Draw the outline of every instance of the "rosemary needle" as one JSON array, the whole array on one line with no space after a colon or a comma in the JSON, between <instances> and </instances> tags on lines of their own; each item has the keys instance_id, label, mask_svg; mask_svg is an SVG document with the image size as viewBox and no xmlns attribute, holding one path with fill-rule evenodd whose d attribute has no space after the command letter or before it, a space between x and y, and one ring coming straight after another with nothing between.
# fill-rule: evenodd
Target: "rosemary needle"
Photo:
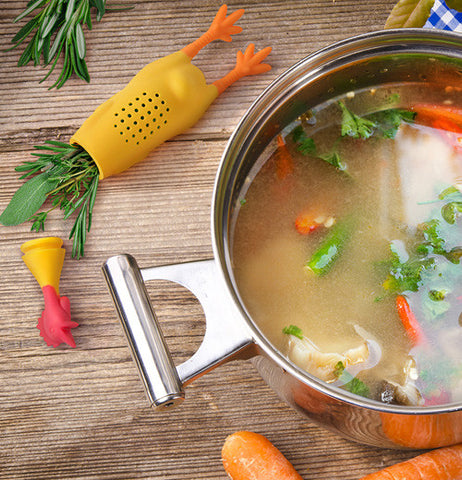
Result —
<instances>
[{"instance_id":1,"label":"rosemary needle","mask_svg":"<svg viewBox=\"0 0 462 480\"><path fill-rule=\"evenodd\" d=\"M10 50L16 48L32 35L18 61L18 66L23 66L32 61L35 67L41 64L49 68L48 72L42 79L40 83L46 80L54 70L61 55L64 57L61 73L50 88L61 88L70 77L75 74L84 81L89 82L90 78L85 60L86 52L86 45L83 28L85 24L88 30L92 30L91 9L96 9L96 20L100 21L105 13L110 10L106 7L106 0L30 0L23 12L14 19L14 24L30 14L34 15L17 33L12 40L13 46ZM126 10L133 7L119 7L111 10Z\"/></svg>"}]
</instances>

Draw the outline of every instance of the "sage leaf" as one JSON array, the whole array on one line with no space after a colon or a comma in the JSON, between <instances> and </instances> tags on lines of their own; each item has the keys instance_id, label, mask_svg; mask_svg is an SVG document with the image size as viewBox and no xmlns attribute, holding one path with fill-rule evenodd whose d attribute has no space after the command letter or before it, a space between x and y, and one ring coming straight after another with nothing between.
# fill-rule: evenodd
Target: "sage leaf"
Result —
<instances>
[{"instance_id":1,"label":"sage leaf","mask_svg":"<svg viewBox=\"0 0 462 480\"><path fill-rule=\"evenodd\" d=\"M40 174L32 178L26 182L16 191L7 207L0 216L0 223L6 226L12 226L21 224L29 220L34 213L41 207L46 200L48 195L53 189L57 187L59 180L52 172L48 171Z\"/></svg>"},{"instance_id":2,"label":"sage leaf","mask_svg":"<svg viewBox=\"0 0 462 480\"><path fill-rule=\"evenodd\" d=\"M430 14L430 12L435 0L399 0L392 10L385 24L385 29L398 28L418 28L423 27Z\"/></svg>"}]
</instances>

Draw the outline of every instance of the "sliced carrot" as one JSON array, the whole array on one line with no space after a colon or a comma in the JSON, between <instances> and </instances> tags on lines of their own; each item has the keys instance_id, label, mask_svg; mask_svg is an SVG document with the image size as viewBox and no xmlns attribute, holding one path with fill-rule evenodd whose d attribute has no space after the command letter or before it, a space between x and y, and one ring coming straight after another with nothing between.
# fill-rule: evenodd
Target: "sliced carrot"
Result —
<instances>
[{"instance_id":1,"label":"sliced carrot","mask_svg":"<svg viewBox=\"0 0 462 480\"><path fill-rule=\"evenodd\" d=\"M462 150L462 120L462 110L451 106L431 105L424 104L414 106L413 109L417 114L415 120L416 123L432 127L439 130L443 139L458 151Z\"/></svg>"},{"instance_id":2,"label":"sliced carrot","mask_svg":"<svg viewBox=\"0 0 462 480\"><path fill-rule=\"evenodd\" d=\"M292 465L276 447L264 436L253 432L245 431L241 431L228 436L223 446L222 453L222 459L225 470L229 477L234 480L303 480Z\"/></svg>"},{"instance_id":3,"label":"sliced carrot","mask_svg":"<svg viewBox=\"0 0 462 480\"><path fill-rule=\"evenodd\" d=\"M452 106L446 106L426 104L420 104L415 106L411 109L417 114L414 122L425 125L432 126L457 133L462 133L462 109L456 108Z\"/></svg>"},{"instance_id":4,"label":"sliced carrot","mask_svg":"<svg viewBox=\"0 0 462 480\"><path fill-rule=\"evenodd\" d=\"M313 218L310 214L302 213L296 218L295 223L295 227L298 233L305 235L309 234L313 232L319 228L322 224L313 219Z\"/></svg>"},{"instance_id":5,"label":"sliced carrot","mask_svg":"<svg viewBox=\"0 0 462 480\"><path fill-rule=\"evenodd\" d=\"M406 298L402 295L398 295L396 298L396 305L399 317L403 325L410 340L414 346L421 344L425 342L425 336L417 320L408 303Z\"/></svg>"},{"instance_id":6,"label":"sliced carrot","mask_svg":"<svg viewBox=\"0 0 462 480\"><path fill-rule=\"evenodd\" d=\"M277 140L278 150L277 148L276 155L277 166L276 170L278 178L282 180L292 173L294 168L293 159L290 153L282 136L278 134Z\"/></svg>"},{"instance_id":7,"label":"sliced carrot","mask_svg":"<svg viewBox=\"0 0 462 480\"><path fill-rule=\"evenodd\" d=\"M453 446L442 448L428 452L413 458L407 461L399 463L374 473L365 476L360 480L458 480L462 480L462 444Z\"/></svg>"}]
</instances>

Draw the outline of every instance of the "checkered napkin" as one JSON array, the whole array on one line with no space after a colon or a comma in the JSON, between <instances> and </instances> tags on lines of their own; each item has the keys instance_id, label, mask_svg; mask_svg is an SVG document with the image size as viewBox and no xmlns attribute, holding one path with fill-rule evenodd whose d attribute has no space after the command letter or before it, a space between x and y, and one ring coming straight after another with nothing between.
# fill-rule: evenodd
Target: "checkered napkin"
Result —
<instances>
[{"instance_id":1,"label":"checkered napkin","mask_svg":"<svg viewBox=\"0 0 462 480\"><path fill-rule=\"evenodd\" d=\"M462 33L462 13L449 8L443 0L436 0L432 8L431 13L424 27L425 28L434 28L453 31Z\"/></svg>"}]
</instances>

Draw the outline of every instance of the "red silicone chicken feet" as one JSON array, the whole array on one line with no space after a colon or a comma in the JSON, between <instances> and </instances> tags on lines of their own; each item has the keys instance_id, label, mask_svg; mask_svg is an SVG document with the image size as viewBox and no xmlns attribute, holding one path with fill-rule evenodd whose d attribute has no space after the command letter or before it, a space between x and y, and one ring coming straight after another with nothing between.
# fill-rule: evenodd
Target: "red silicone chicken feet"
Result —
<instances>
[{"instance_id":1,"label":"red silicone chicken feet","mask_svg":"<svg viewBox=\"0 0 462 480\"><path fill-rule=\"evenodd\" d=\"M65 251L62 247L63 241L56 237L47 237L26 242L21 246L21 250L24 254L22 258L42 289L45 306L37 326L47 345L56 347L63 342L75 348L75 342L70 331L79 324L71 320L70 311L70 302L67 297L59 295L59 281L64 259Z\"/></svg>"},{"instance_id":2,"label":"red silicone chicken feet","mask_svg":"<svg viewBox=\"0 0 462 480\"><path fill-rule=\"evenodd\" d=\"M233 83L245 76L254 75L269 71L271 68L270 64L261 63L269 54L272 50L271 47L267 47L255 53L255 44L249 44L249 45L243 54L240 50L237 54L237 60L235 68L222 78L212 83L217 87L219 95L220 94Z\"/></svg>"},{"instance_id":3,"label":"red silicone chicken feet","mask_svg":"<svg viewBox=\"0 0 462 480\"><path fill-rule=\"evenodd\" d=\"M232 40L231 35L237 34L242 32L242 28L233 24L241 18L244 13L243 9L238 10L226 17L227 9L227 5L225 4L220 7L208 31L196 40L182 49L185 54L192 58L204 47L215 40L220 40L228 42Z\"/></svg>"},{"instance_id":4,"label":"red silicone chicken feet","mask_svg":"<svg viewBox=\"0 0 462 480\"><path fill-rule=\"evenodd\" d=\"M40 330L40 334L46 342L48 346L56 347L62 343L66 343L75 349L76 344L72 335L70 329L77 327L78 323L71 320L70 311L70 303L68 298L64 296L60 297L51 285L47 285L42 288L45 303L45 307L36 327Z\"/></svg>"}]
</instances>

